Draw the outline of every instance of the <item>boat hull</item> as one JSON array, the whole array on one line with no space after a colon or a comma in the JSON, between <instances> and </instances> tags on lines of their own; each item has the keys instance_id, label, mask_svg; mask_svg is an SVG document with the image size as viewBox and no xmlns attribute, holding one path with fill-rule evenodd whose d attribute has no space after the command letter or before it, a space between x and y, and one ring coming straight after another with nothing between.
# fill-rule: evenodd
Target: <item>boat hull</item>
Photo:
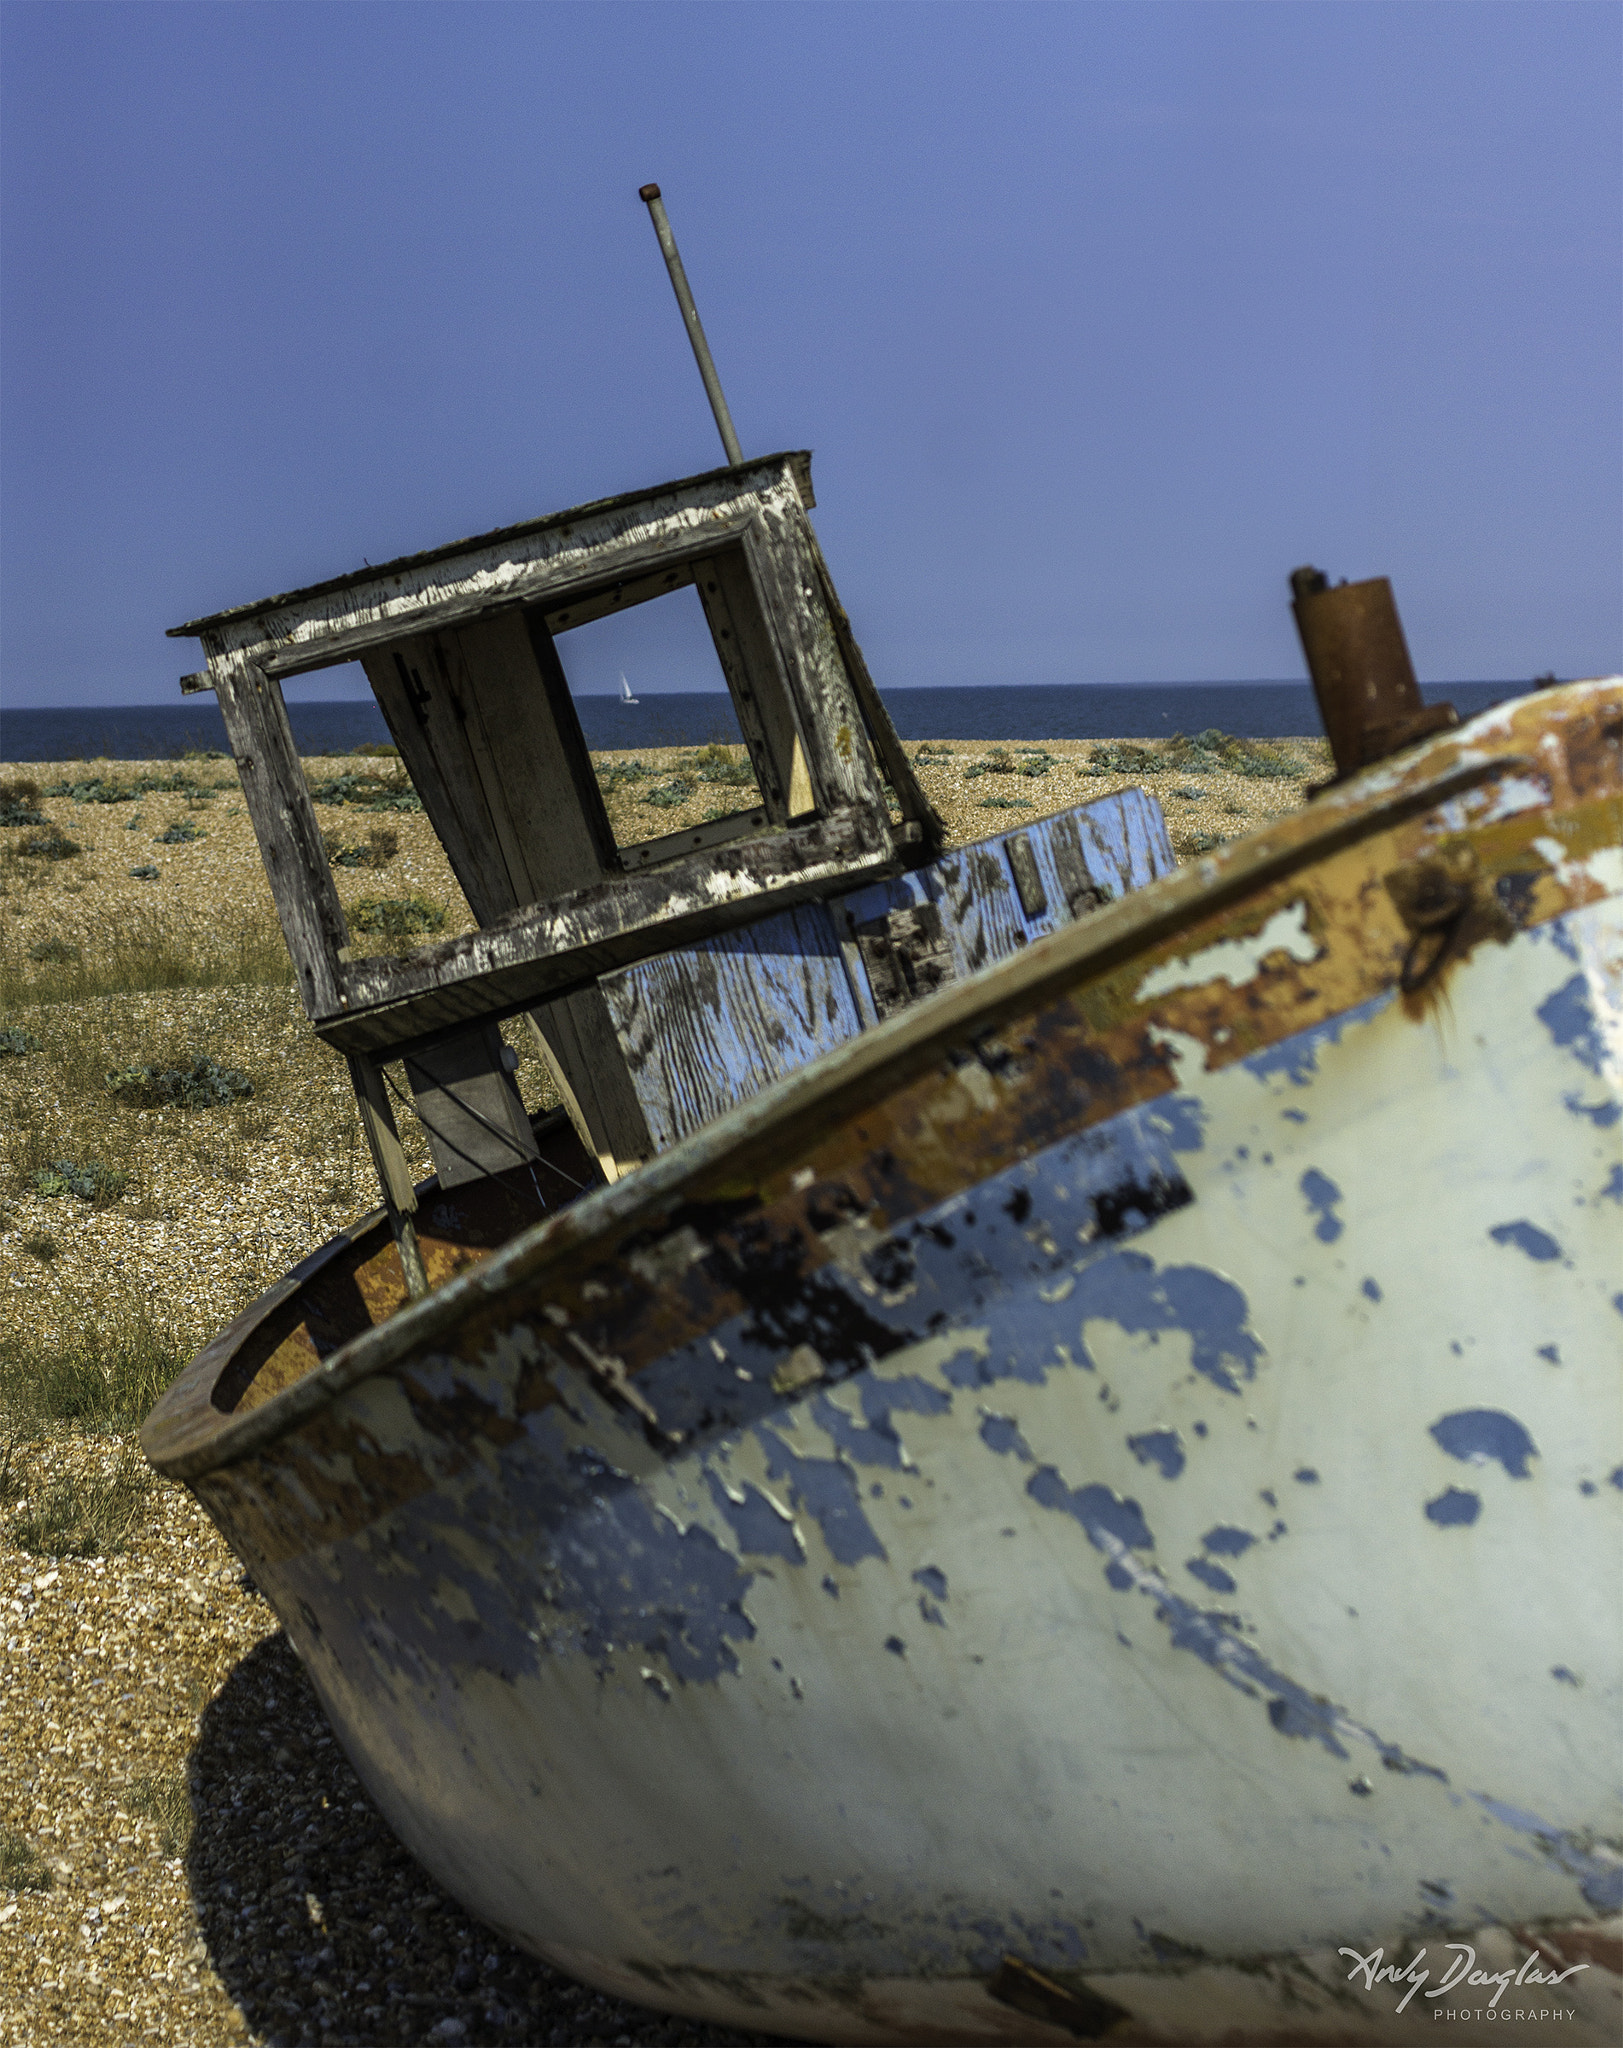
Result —
<instances>
[{"instance_id":1,"label":"boat hull","mask_svg":"<svg viewBox=\"0 0 1623 2048\"><path fill-rule=\"evenodd\" d=\"M1615 2025L1619 1707L1623 1692L1614 1604L1623 1490L1617 1383L1623 1323L1623 843L1617 689L1592 684L1481 720L1283 827L900 1019L493 1256L249 1410L220 1413L218 1361L180 1384L147 1427L154 1461L187 1479L278 1610L357 1769L398 1835L463 1903L521 1945L602 1986L656 2005L819 2041L1356 2038L1489 1998L1440 1988L1469 1938L1480 1970L1543 1942L1514 1999ZM1365 1985L1358 1959L1424 1947L1422 1987Z\"/></svg>"}]
</instances>

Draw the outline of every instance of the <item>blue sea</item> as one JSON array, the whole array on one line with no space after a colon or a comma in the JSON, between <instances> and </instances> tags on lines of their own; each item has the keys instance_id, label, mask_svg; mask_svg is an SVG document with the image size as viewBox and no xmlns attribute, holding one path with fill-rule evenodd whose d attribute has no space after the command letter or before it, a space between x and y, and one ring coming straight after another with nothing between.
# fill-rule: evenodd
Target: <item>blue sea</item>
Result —
<instances>
[{"instance_id":1,"label":"blue sea","mask_svg":"<svg viewBox=\"0 0 1623 2048\"><path fill-rule=\"evenodd\" d=\"M1216 728L1238 736L1263 738L1321 733L1311 687L1303 681L1211 684L1104 685L901 688L883 694L902 739L1016 741L1168 736ZM211 698L151 706L21 708L0 712L0 761L170 758L191 749L226 750L223 721ZM738 740L730 699L723 693L651 693L630 706L611 696L581 695L575 701L589 746L598 750L645 748ZM336 753L390 738L375 703L359 700L288 705L295 740L302 754ZM1530 687L1524 683L1465 682L1433 686L1427 701L1451 700L1463 718Z\"/></svg>"}]
</instances>

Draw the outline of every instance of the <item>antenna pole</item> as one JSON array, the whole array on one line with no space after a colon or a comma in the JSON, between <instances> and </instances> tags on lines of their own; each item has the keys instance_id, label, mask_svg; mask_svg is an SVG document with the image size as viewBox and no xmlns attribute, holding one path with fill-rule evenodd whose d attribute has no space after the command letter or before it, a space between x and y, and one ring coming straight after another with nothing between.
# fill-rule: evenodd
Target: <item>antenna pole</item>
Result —
<instances>
[{"instance_id":1,"label":"antenna pole","mask_svg":"<svg viewBox=\"0 0 1623 2048\"><path fill-rule=\"evenodd\" d=\"M743 462L741 449L657 184L650 183L639 189L639 197L647 204L729 464L737 468Z\"/></svg>"}]
</instances>

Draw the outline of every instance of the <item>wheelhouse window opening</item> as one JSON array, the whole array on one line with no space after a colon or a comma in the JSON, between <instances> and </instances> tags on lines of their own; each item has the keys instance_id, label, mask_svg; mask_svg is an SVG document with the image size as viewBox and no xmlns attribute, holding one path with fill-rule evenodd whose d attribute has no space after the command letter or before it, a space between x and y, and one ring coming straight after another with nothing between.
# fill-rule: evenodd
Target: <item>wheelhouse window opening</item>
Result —
<instances>
[{"instance_id":1,"label":"wheelhouse window opening","mask_svg":"<svg viewBox=\"0 0 1623 2048\"><path fill-rule=\"evenodd\" d=\"M577 712L589 700L599 709L594 724L600 745L596 773L617 848L649 850L653 842L687 837L675 824L735 824L739 833L766 828L769 818L747 742L699 593L691 581L619 607L576 625L561 622L573 613L568 605L547 621ZM678 727L676 698L701 697L707 727L698 738ZM617 744L610 734L621 715L629 731ZM636 703L619 712L623 688Z\"/></svg>"}]
</instances>

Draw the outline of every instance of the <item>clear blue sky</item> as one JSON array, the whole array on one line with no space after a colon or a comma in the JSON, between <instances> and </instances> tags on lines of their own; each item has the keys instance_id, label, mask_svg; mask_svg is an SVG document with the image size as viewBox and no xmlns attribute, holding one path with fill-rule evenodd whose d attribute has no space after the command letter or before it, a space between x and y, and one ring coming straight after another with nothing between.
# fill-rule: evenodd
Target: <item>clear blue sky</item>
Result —
<instances>
[{"instance_id":1,"label":"clear blue sky","mask_svg":"<svg viewBox=\"0 0 1623 2048\"><path fill-rule=\"evenodd\" d=\"M1391 575L1424 681L1590 674L1623 666L1623 381L1620 342L1623 12L1609 0L1063 4L436 4L212 4L5 4L3 25L3 701L12 704L169 702L195 648L161 636L180 619L513 520L714 466L721 454L637 186L661 182L747 453L814 448L820 536L880 685L1288 678L1301 673L1284 578L1307 559L1337 576Z\"/></svg>"}]
</instances>

